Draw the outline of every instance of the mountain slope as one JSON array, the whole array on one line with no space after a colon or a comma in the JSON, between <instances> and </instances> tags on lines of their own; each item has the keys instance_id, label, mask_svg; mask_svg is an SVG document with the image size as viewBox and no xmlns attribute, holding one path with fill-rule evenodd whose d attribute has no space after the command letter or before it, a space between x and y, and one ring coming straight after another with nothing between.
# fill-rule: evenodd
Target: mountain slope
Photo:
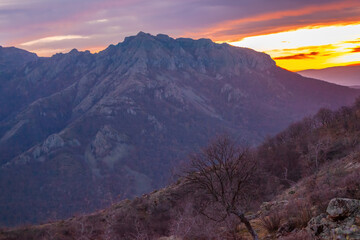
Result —
<instances>
[{"instance_id":1,"label":"mountain slope","mask_svg":"<svg viewBox=\"0 0 360 240\"><path fill-rule=\"evenodd\" d=\"M0 46L0 73L3 74L4 72L8 72L12 70L18 69L22 67L27 63L29 62L36 61L38 58L36 54L25 51L26 50L19 49L12 47L4 47Z\"/></svg>"},{"instance_id":2,"label":"mountain slope","mask_svg":"<svg viewBox=\"0 0 360 240\"><path fill-rule=\"evenodd\" d=\"M1 196L0 200L1 222L10 225L26 222L37 222L50 218L64 218L76 212L87 212L108 204L116 198L132 197L164 184L170 175L171 167L193 150L207 142L210 137L223 132L229 132L251 144L257 143L268 134L274 134L293 121L315 112L321 107L336 108L353 102L359 91L300 76L277 67L269 56L249 49L233 47L226 44L216 44L207 39L173 39L165 35L152 36L141 32L136 36L126 38L124 42L114 45L97 54L73 50L66 54L57 54L50 58L40 58L29 62L20 70L8 77L0 89L0 155L0 172Z\"/></svg>"},{"instance_id":3,"label":"mountain slope","mask_svg":"<svg viewBox=\"0 0 360 240\"><path fill-rule=\"evenodd\" d=\"M332 83L345 86L357 87L360 86L360 65L350 65L348 66L331 67L329 68L321 69L315 70L317 69L312 69L301 71L298 72L301 76L319 79Z\"/></svg>"},{"instance_id":4,"label":"mountain slope","mask_svg":"<svg viewBox=\"0 0 360 240\"><path fill-rule=\"evenodd\" d=\"M359 211L360 201L350 199L360 199L360 123L360 101L351 107L344 107L334 112L323 109L313 116L291 125L285 130L273 137L269 138L253 150L254 160L260 162L259 169L262 174L262 181L257 184L261 194L249 197L254 206L248 208L249 212L247 216L262 239L329 239L333 237L356 239L360 232ZM244 239L252 239L248 233L242 230L246 227L234 218L226 222L216 222L201 214L199 209L204 202L202 191L187 184L181 177L177 182L161 189L131 200L123 200L105 209L86 215L74 216L65 220L39 225L0 230L0 240L43 239L52 239L56 237L60 239L157 239L232 239L236 237ZM345 202L357 202L356 208L350 205L333 206L335 218L327 216L329 202L337 198L349 198ZM287 163L303 176L297 179L291 173L288 177L291 183L285 181L283 174L278 174L278 170L283 170ZM315 167L315 158L319 159L319 165ZM276 222L276 218L280 220L278 224L270 225ZM260 201L268 201L261 204L256 203ZM217 214L219 209L214 209ZM267 218L268 224L264 223Z\"/></svg>"}]
</instances>

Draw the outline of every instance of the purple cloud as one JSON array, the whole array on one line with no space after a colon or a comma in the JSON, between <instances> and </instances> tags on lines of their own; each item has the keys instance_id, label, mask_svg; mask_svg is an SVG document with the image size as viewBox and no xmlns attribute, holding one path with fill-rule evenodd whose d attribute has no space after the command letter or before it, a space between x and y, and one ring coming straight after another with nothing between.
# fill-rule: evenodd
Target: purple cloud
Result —
<instances>
[{"instance_id":1,"label":"purple cloud","mask_svg":"<svg viewBox=\"0 0 360 240\"><path fill-rule=\"evenodd\" d=\"M0 45L12 45L32 51L44 52L56 49L67 51L73 48L86 49L102 48L112 43L120 42L126 36L135 34L140 31L149 32L153 34L165 33L175 37L186 36L195 38L202 37L209 37L218 40L238 39L246 35L272 31L276 29L304 26L319 23L349 21L360 18L360 4L356 1L343 1L341 5L335 0L321 0L315 1L311 0L230 0L226 1L218 0L155 0L149 1L141 0L13 0L5 3L0 3ZM304 12L297 15L282 15L275 17L279 14L313 7L316 6L321 10L313 12ZM338 4L340 9L332 10L326 10L326 6ZM216 30L216 26L221 26L233 21L236 23L228 25L228 28ZM241 21L258 17L259 16L266 16L255 21ZM211 34L207 34L208 30L212 30Z\"/></svg>"}]
</instances>

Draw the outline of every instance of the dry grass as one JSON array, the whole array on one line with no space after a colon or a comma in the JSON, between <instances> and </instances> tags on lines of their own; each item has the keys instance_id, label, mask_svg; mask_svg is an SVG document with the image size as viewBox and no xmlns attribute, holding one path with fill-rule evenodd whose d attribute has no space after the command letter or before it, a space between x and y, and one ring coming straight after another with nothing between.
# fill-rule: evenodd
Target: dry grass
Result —
<instances>
[{"instance_id":1,"label":"dry grass","mask_svg":"<svg viewBox=\"0 0 360 240\"><path fill-rule=\"evenodd\" d=\"M281 216L278 212L274 212L267 216L262 216L260 219L260 223L262 227L266 229L268 233L272 234L276 232L280 228L281 224L281 220L282 218Z\"/></svg>"}]
</instances>

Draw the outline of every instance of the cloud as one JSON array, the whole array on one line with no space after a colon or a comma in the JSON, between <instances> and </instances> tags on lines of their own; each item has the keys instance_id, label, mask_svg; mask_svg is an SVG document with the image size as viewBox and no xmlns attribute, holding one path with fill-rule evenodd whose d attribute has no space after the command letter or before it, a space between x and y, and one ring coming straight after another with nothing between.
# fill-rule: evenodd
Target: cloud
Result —
<instances>
[{"instance_id":1,"label":"cloud","mask_svg":"<svg viewBox=\"0 0 360 240\"><path fill-rule=\"evenodd\" d=\"M220 41L224 40L234 42L248 36L260 35L286 31L308 26L323 26L333 24L337 24L352 23L360 21L360 2L356 1L344 1L340 3L337 1L327 1L327 5L322 1L317 1L316 4L309 4L305 0L304 4L298 4L297 8L285 9L280 8L273 11L260 14L256 14L246 17L243 16L237 19L220 22L216 25L204 30L200 35L203 37L208 37Z\"/></svg>"},{"instance_id":2,"label":"cloud","mask_svg":"<svg viewBox=\"0 0 360 240\"><path fill-rule=\"evenodd\" d=\"M66 40L81 39L85 39L89 38L88 36L72 35L66 35L64 36L55 36L43 38L27 42L21 44L19 45L26 46L31 46L37 44L42 44L54 42Z\"/></svg>"},{"instance_id":3,"label":"cloud","mask_svg":"<svg viewBox=\"0 0 360 240\"><path fill-rule=\"evenodd\" d=\"M310 53L305 53L290 55L286 56L282 56L274 58L276 60L281 60L298 59L306 59L313 58L321 53L317 52L312 52Z\"/></svg>"},{"instance_id":4,"label":"cloud","mask_svg":"<svg viewBox=\"0 0 360 240\"><path fill-rule=\"evenodd\" d=\"M109 21L108 19L99 19L95 20L89 21L89 23L94 24L101 23L105 23Z\"/></svg>"},{"instance_id":5,"label":"cloud","mask_svg":"<svg viewBox=\"0 0 360 240\"><path fill-rule=\"evenodd\" d=\"M345 41L342 43L346 43L355 44L360 43L360 38L357 39L349 41Z\"/></svg>"},{"instance_id":6,"label":"cloud","mask_svg":"<svg viewBox=\"0 0 360 240\"><path fill-rule=\"evenodd\" d=\"M359 53L360 51L360 47L356 47L352 49L351 53Z\"/></svg>"},{"instance_id":7,"label":"cloud","mask_svg":"<svg viewBox=\"0 0 360 240\"><path fill-rule=\"evenodd\" d=\"M356 0L345 0L340 2L336 0L246 0L173 0L169 1L159 0L100 0L4 0L0 6L0 41L2 45L13 45L21 47L20 44L34 41L54 36L92 36L77 45L82 49L104 46L122 41L124 37L143 31L154 34L165 33L173 37L180 37L185 36L195 38L208 37L218 41L235 41L247 36L272 33L306 26L325 25L331 23L342 23L360 20L360 2ZM56 41L56 49L69 48L67 41ZM40 42L31 50L49 49L46 41L42 47ZM30 45L25 47L30 50Z\"/></svg>"},{"instance_id":8,"label":"cloud","mask_svg":"<svg viewBox=\"0 0 360 240\"><path fill-rule=\"evenodd\" d=\"M276 49L296 49L299 51L305 47L321 46L323 48L329 49L329 46L334 45L341 44L345 41L353 40L359 37L360 31L360 22L359 24L347 25L339 25L322 27L308 28L303 28L291 31L284 31L284 32L247 37L238 42L232 42L233 45L243 47L247 47L266 52ZM309 50L313 52L318 50Z\"/></svg>"}]
</instances>

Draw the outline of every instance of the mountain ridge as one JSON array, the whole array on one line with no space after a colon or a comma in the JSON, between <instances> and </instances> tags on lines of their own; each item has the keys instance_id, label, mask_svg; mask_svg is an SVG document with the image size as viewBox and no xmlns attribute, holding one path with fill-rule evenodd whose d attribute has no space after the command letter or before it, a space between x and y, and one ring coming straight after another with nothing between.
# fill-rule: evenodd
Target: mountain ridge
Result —
<instances>
[{"instance_id":1,"label":"mountain ridge","mask_svg":"<svg viewBox=\"0 0 360 240\"><path fill-rule=\"evenodd\" d=\"M320 110L317 114L290 125L277 135L267 139L260 145L251 149L251 160L260 163L255 171L259 171L258 181L256 181L258 192L250 196L250 204L242 203L247 212L246 216L261 239L329 239L334 236L343 238L356 239L360 232L359 212L360 182L360 148L359 135L360 127L359 120L360 100L350 107L344 107L334 112L327 109ZM200 187L189 184L187 175L180 170L180 178L165 187L132 199L116 201L107 207L89 214L76 215L60 221L53 221L43 224L0 229L0 240L39 239L51 239L55 236L62 239L155 239L160 240L183 239L231 239L235 236L247 239L252 239L242 223L236 219L229 218L225 221L214 221L203 213L204 203L209 204L208 196ZM222 210L209 208L217 215ZM106 127L104 134L111 132L110 128Z\"/></svg>"},{"instance_id":2,"label":"mountain ridge","mask_svg":"<svg viewBox=\"0 0 360 240\"><path fill-rule=\"evenodd\" d=\"M360 85L360 78L358 77L360 73L360 64L352 64L354 65L332 67L321 69L310 69L297 72L302 76L315 78L319 79L332 83L345 86L354 87Z\"/></svg>"},{"instance_id":3,"label":"mountain ridge","mask_svg":"<svg viewBox=\"0 0 360 240\"><path fill-rule=\"evenodd\" d=\"M54 218L66 217L76 212L88 212L107 205L116 197L133 197L165 184L170 175L170 169L189 153L207 142L209 138L219 133L228 132L250 144L256 144L267 135L273 135L293 121L315 112L321 107L335 108L351 103L359 95L359 91L303 77L279 68L269 56L250 49L234 47L227 44L217 44L207 39L194 40L182 38L174 39L164 35L153 36L149 34L141 33L95 54L85 51L73 50L66 54L60 54L27 62L20 70L10 73L0 83L0 182L2 193L0 200L1 222L10 225L26 222L38 222L48 218L51 213ZM29 199L25 204L20 199Z\"/></svg>"}]
</instances>

